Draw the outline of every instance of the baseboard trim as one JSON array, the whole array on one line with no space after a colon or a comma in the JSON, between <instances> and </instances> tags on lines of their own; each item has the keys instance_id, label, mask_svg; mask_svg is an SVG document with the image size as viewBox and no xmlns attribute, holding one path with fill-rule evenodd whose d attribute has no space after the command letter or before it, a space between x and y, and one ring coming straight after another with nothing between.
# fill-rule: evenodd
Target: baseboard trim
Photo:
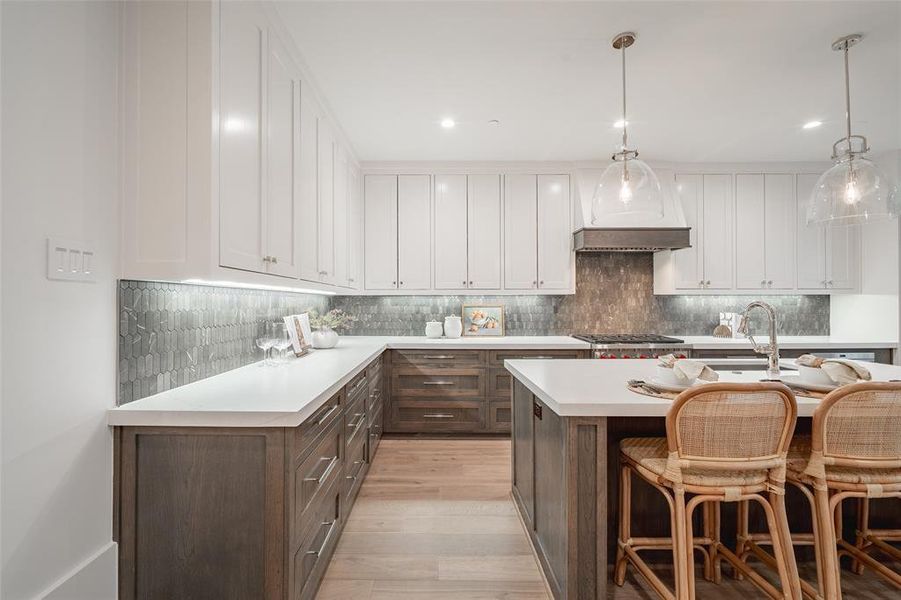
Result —
<instances>
[{"instance_id":1,"label":"baseboard trim","mask_svg":"<svg viewBox=\"0 0 901 600\"><path fill-rule=\"evenodd\" d=\"M97 563L105 559L110 559L113 566L117 565L118 543L110 541L87 558L81 562L57 580L36 597L36 598L51 600L59 600L85 597L75 591L68 591L69 584L78 585L76 581L78 577ZM112 578L112 584L111 588L114 592L116 588L116 573L114 568L111 574ZM115 593L108 600L115 600ZM95 600L107 600L97 596ZM108 557L111 552L112 557Z\"/></svg>"}]
</instances>

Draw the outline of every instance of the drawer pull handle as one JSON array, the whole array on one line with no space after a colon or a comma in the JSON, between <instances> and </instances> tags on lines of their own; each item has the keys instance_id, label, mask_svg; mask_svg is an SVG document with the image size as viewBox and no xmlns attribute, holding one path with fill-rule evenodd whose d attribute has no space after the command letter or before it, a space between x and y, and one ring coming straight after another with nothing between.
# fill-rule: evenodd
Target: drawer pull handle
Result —
<instances>
[{"instance_id":1,"label":"drawer pull handle","mask_svg":"<svg viewBox=\"0 0 901 600\"><path fill-rule=\"evenodd\" d=\"M455 415L451 414L443 413L430 413L422 415L425 418L438 418L442 419L447 418L455 418Z\"/></svg>"},{"instance_id":2,"label":"drawer pull handle","mask_svg":"<svg viewBox=\"0 0 901 600\"><path fill-rule=\"evenodd\" d=\"M423 385L455 385L455 382L451 381L448 381L441 380L437 381L427 381L423 382Z\"/></svg>"},{"instance_id":3,"label":"drawer pull handle","mask_svg":"<svg viewBox=\"0 0 901 600\"><path fill-rule=\"evenodd\" d=\"M336 404L330 409L324 415L317 420L316 425L320 425L326 421L330 415L338 409L340 405Z\"/></svg>"},{"instance_id":4,"label":"drawer pull handle","mask_svg":"<svg viewBox=\"0 0 901 600\"><path fill-rule=\"evenodd\" d=\"M358 467L357 470L356 474L346 476L346 479L350 480L354 480L356 479L358 474L359 474L359 469L361 468L364 462L361 458L361 460L354 461L352 464L353 467Z\"/></svg>"},{"instance_id":5,"label":"drawer pull handle","mask_svg":"<svg viewBox=\"0 0 901 600\"><path fill-rule=\"evenodd\" d=\"M319 477L306 477L302 480L305 482L309 482L314 481L321 485L325 481L335 465L337 464L338 456L336 455L332 457L324 457L320 458L320 463L324 461L329 461L327 466Z\"/></svg>"},{"instance_id":6,"label":"drawer pull handle","mask_svg":"<svg viewBox=\"0 0 901 600\"><path fill-rule=\"evenodd\" d=\"M320 556L326 547L330 540L332 533L334 530L334 524L336 523L337 519L330 521L323 521L320 526L328 526L329 528L328 532L324 539L322 544L319 549L305 552L307 556Z\"/></svg>"},{"instance_id":7,"label":"drawer pull handle","mask_svg":"<svg viewBox=\"0 0 901 600\"><path fill-rule=\"evenodd\" d=\"M424 357L422 358L429 359L438 360L449 359L453 359L456 357L452 355L424 355Z\"/></svg>"},{"instance_id":8,"label":"drawer pull handle","mask_svg":"<svg viewBox=\"0 0 901 600\"><path fill-rule=\"evenodd\" d=\"M367 379L364 375L357 383L355 383L351 390L350 394L352 394L356 393L359 388L363 385L367 383Z\"/></svg>"},{"instance_id":9,"label":"drawer pull handle","mask_svg":"<svg viewBox=\"0 0 901 600\"><path fill-rule=\"evenodd\" d=\"M365 413L356 413L352 416L355 418L359 417L359 421L348 423L348 428L353 429L353 433L355 434L357 430L358 430L365 420Z\"/></svg>"}]
</instances>

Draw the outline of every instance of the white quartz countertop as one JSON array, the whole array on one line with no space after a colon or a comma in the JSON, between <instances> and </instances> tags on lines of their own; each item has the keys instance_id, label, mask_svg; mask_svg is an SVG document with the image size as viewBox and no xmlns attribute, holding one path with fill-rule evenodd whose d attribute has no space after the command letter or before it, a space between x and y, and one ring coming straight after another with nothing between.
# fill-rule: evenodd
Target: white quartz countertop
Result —
<instances>
[{"instance_id":1,"label":"white quartz countertop","mask_svg":"<svg viewBox=\"0 0 901 600\"><path fill-rule=\"evenodd\" d=\"M430 339L423 337L342 336L336 349L316 350L281 367L263 367L259 362L132 402L108 411L108 425L120 426L294 427L304 421L385 349L425 349L439 347L443 349L587 349L589 344L567 336L526 336L490 338Z\"/></svg>"},{"instance_id":2,"label":"white quartz countertop","mask_svg":"<svg viewBox=\"0 0 901 600\"><path fill-rule=\"evenodd\" d=\"M562 416L664 417L671 406L672 401L638 394L627 389L627 381L634 379L648 381L654 377L657 360L624 359L614 360L506 360L505 367L549 408ZM765 371L719 371L720 382L757 382L766 376ZM889 365L867 363L875 381L901 379L901 367ZM797 396L799 416L811 416L819 401L812 398ZM793 368L794 361L782 361L784 378L798 377Z\"/></svg>"},{"instance_id":3,"label":"white quartz countertop","mask_svg":"<svg viewBox=\"0 0 901 600\"><path fill-rule=\"evenodd\" d=\"M108 411L108 424L118 426L292 427L301 423L385 349L515 349L522 350L589 349L589 344L568 336L515 336L492 338L431 339L415 336L342 336L337 347L329 350L317 350L282 367L263 367L256 363L126 404ZM881 348L896 346L894 342L852 342L826 337L781 337L780 347L839 348ZM697 348L750 348L748 341L706 337L678 336ZM608 368L630 370L632 361L584 361L585 373L597 373L592 366L603 364ZM619 376L623 393L638 396L624 389L626 379L643 377L634 375Z\"/></svg>"},{"instance_id":4,"label":"white quartz countertop","mask_svg":"<svg viewBox=\"0 0 901 600\"><path fill-rule=\"evenodd\" d=\"M845 337L823 336L778 336L779 348L790 349L874 349L893 348L899 345L899 341L883 340L857 340ZM745 338L720 338L712 336L684 336L676 334L672 337L682 339L694 349L751 349L749 341ZM755 335L755 339L761 342L768 342L768 336L764 334Z\"/></svg>"}]
</instances>

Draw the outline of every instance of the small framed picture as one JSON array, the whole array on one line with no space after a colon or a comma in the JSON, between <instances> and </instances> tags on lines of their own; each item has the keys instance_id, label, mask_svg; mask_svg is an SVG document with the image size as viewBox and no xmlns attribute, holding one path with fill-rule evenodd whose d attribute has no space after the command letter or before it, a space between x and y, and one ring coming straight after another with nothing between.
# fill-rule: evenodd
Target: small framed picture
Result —
<instances>
[{"instance_id":1,"label":"small framed picture","mask_svg":"<svg viewBox=\"0 0 901 600\"><path fill-rule=\"evenodd\" d=\"M284 318L291 340L294 353L298 357L305 355L312 346L312 332L309 317L307 313L302 313L297 315L291 315Z\"/></svg>"},{"instance_id":2,"label":"small framed picture","mask_svg":"<svg viewBox=\"0 0 901 600\"><path fill-rule=\"evenodd\" d=\"M464 336L485 337L495 337L504 336L504 305L468 305L464 304L462 308L463 332Z\"/></svg>"}]
</instances>

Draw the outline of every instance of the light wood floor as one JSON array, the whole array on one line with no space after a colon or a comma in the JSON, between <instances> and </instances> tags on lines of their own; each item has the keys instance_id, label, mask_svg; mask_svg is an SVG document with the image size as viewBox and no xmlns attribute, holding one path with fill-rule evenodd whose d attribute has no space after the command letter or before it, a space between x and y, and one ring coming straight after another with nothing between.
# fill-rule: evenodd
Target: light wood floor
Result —
<instances>
[{"instance_id":1,"label":"light wood floor","mask_svg":"<svg viewBox=\"0 0 901 600\"><path fill-rule=\"evenodd\" d=\"M356 502L316 600L515 600L547 600L550 596L510 496L510 441L505 439L390 439L384 439ZM698 577L697 592L698 598L737 599L764 597L751 583L734 581L724 573L723 584L715 586ZM898 592L872 576L858 577L850 573L844 577L845 598L898 599ZM611 583L609 598L617 600L654 599L631 570L625 586L620 589Z\"/></svg>"}]
</instances>

